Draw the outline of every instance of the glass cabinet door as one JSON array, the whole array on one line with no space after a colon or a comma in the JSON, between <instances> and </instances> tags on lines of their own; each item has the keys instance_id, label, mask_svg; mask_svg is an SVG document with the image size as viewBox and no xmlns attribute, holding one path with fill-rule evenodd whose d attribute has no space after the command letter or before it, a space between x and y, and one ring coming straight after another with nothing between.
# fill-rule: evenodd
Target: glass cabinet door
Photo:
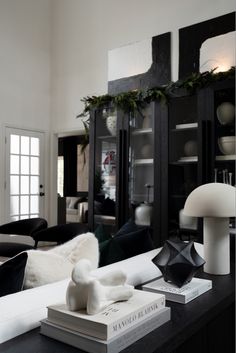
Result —
<instances>
[{"instance_id":1,"label":"glass cabinet door","mask_svg":"<svg viewBox=\"0 0 236 353\"><path fill-rule=\"evenodd\" d=\"M191 95L172 99L169 106L169 130L168 175L168 232L169 236L178 234L182 237L186 234L189 239L189 235L196 235L198 225L197 218L189 217L184 216L183 211L184 206L187 196L200 184L199 175L199 161L200 157L199 130L200 126L198 118L198 108L197 95Z\"/></svg>"},{"instance_id":2,"label":"glass cabinet door","mask_svg":"<svg viewBox=\"0 0 236 353\"><path fill-rule=\"evenodd\" d=\"M152 219L154 195L154 122L153 105L151 104L145 109L130 116L129 137L129 164L128 168L129 182L129 207L137 224L139 225L152 226Z\"/></svg>"},{"instance_id":3,"label":"glass cabinet door","mask_svg":"<svg viewBox=\"0 0 236 353\"><path fill-rule=\"evenodd\" d=\"M102 224L112 232L115 228L116 222L116 181L117 159L117 113L113 110L104 110L96 115L94 146L94 170L92 171L94 174L93 179L94 183L93 208L94 206L93 213L94 218L93 220L94 230L100 224Z\"/></svg>"},{"instance_id":4,"label":"glass cabinet door","mask_svg":"<svg viewBox=\"0 0 236 353\"><path fill-rule=\"evenodd\" d=\"M234 86L228 87L227 86L223 88L219 88L214 91L214 103L213 101L214 109L214 117L213 121L214 125L214 172L212 181L226 183L231 185L235 185L235 162L236 158L235 143L235 90Z\"/></svg>"},{"instance_id":5,"label":"glass cabinet door","mask_svg":"<svg viewBox=\"0 0 236 353\"><path fill-rule=\"evenodd\" d=\"M212 94L213 101L211 103L213 109L212 113L213 127L213 161L211 173L211 182L217 182L229 184L235 186L236 181L235 176L236 148L235 125L235 86L234 82L230 81L218 85L213 89ZM235 218L230 219L230 227L235 229Z\"/></svg>"}]
</instances>

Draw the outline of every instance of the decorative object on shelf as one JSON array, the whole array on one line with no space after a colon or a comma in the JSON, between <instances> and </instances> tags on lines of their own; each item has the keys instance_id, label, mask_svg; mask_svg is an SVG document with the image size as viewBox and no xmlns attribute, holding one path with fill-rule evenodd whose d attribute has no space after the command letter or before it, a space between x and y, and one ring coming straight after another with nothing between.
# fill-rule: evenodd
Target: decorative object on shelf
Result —
<instances>
[{"instance_id":1,"label":"decorative object on shelf","mask_svg":"<svg viewBox=\"0 0 236 353\"><path fill-rule=\"evenodd\" d=\"M149 201L150 192L150 188L152 187L154 187L149 184L145 184L145 186L147 189L147 201L144 201L144 203L141 203L135 210L135 221L136 225L146 226L150 226L152 221L152 217L153 207L151 203Z\"/></svg>"},{"instance_id":2,"label":"decorative object on shelf","mask_svg":"<svg viewBox=\"0 0 236 353\"><path fill-rule=\"evenodd\" d=\"M194 156L198 155L197 154L197 142L194 140L191 140L187 141L184 145L184 152L185 156L189 157Z\"/></svg>"},{"instance_id":3,"label":"decorative object on shelf","mask_svg":"<svg viewBox=\"0 0 236 353\"><path fill-rule=\"evenodd\" d=\"M227 155L234 155L236 153L235 149L236 143L236 137L234 136L223 136L218 139L218 144L219 148L222 153L222 154Z\"/></svg>"},{"instance_id":4,"label":"decorative object on shelf","mask_svg":"<svg viewBox=\"0 0 236 353\"><path fill-rule=\"evenodd\" d=\"M135 223L138 225L146 226L150 226L151 224L152 212L153 206L145 202L143 203L141 203L135 210Z\"/></svg>"},{"instance_id":5,"label":"decorative object on shelf","mask_svg":"<svg viewBox=\"0 0 236 353\"><path fill-rule=\"evenodd\" d=\"M109 115L106 118L106 126L108 130L112 136L116 136L117 128L117 116L116 111L111 111Z\"/></svg>"},{"instance_id":6,"label":"decorative object on shelf","mask_svg":"<svg viewBox=\"0 0 236 353\"><path fill-rule=\"evenodd\" d=\"M217 182L218 174L218 169L216 168L214 168L214 182Z\"/></svg>"},{"instance_id":7,"label":"decorative object on shelf","mask_svg":"<svg viewBox=\"0 0 236 353\"><path fill-rule=\"evenodd\" d=\"M229 180L228 184L231 185L232 185L232 179L233 181L232 177L233 179L233 174L234 173L230 172L228 174L229 178L228 182Z\"/></svg>"},{"instance_id":8,"label":"decorative object on shelf","mask_svg":"<svg viewBox=\"0 0 236 353\"><path fill-rule=\"evenodd\" d=\"M226 169L222 171L223 177L223 183L229 184L228 183L228 170Z\"/></svg>"},{"instance_id":9,"label":"decorative object on shelf","mask_svg":"<svg viewBox=\"0 0 236 353\"><path fill-rule=\"evenodd\" d=\"M230 274L230 260L229 217L234 217L235 215L236 190L233 186L222 183L210 183L202 185L194 190L192 192L188 197L185 203L184 210L185 215L204 218L203 242L204 246L204 256L206 263L204 267L204 271L211 274L222 275Z\"/></svg>"},{"instance_id":10,"label":"decorative object on shelf","mask_svg":"<svg viewBox=\"0 0 236 353\"><path fill-rule=\"evenodd\" d=\"M179 227L182 229L191 229L196 230L197 228L197 218L195 217L186 216L183 212L183 210L182 208L179 212Z\"/></svg>"},{"instance_id":11,"label":"decorative object on shelf","mask_svg":"<svg viewBox=\"0 0 236 353\"><path fill-rule=\"evenodd\" d=\"M72 272L72 281L69 283L66 294L66 303L69 310L74 311L82 309L86 309L88 314L93 315L100 312L110 304L119 301L128 300L133 294L133 287L126 284L126 275L120 270L113 270L99 278L93 277L90 273L93 268L91 262L86 259L81 259L75 266Z\"/></svg>"},{"instance_id":12,"label":"decorative object on shelf","mask_svg":"<svg viewBox=\"0 0 236 353\"><path fill-rule=\"evenodd\" d=\"M145 115L143 118L142 127L142 129L147 129L151 127L151 119L149 115Z\"/></svg>"},{"instance_id":13,"label":"decorative object on shelf","mask_svg":"<svg viewBox=\"0 0 236 353\"><path fill-rule=\"evenodd\" d=\"M217 107L216 112L217 117L219 121L222 125L228 125L232 123L233 123L235 115L235 106L230 102L223 102Z\"/></svg>"},{"instance_id":14,"label":"decorative object on shelf","mask_svg":"<svg viewBox=\"0 0 236 353\"><path fill-rule=\"evenodd\" d=\"M140 152L141 156L144 158L150 158L150 157L152 154L152 145L150 144L145 144L141 147Z\"/></svg>"},{"instance_id":15,"label":"decorative object on shelf","mask_svg":"<svg viewBox=\"0 0 236 353\"><path fill-rule=\"evenodd\" d=\"M106 154L106 156L103 162L104 169L107 174L112 174L115 169L116 165L116 156L115 151L108 151Z\"/></svg>"},{"instance_id":16,"label":"decorative object on shelf","mask_svg":"<svg viewBox=\"0 0 236 353\"><path fill-rule=\"evenodd\" d=\"M177 286L181 287L191 281L194 275L205 262L200 256L195 249L193 241L187 243L179 240L175 241L167 240L164 245L162 249L157 256L152 259L153 263L160 269L166 282L171 282Z\"/></svg>"}]
</instances>

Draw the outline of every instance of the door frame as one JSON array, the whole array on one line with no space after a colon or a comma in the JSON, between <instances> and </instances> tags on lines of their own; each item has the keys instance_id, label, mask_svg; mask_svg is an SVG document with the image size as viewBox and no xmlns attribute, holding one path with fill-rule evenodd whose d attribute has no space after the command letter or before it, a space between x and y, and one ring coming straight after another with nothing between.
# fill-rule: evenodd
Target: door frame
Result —
<instances>
[{"instance_id":1,"label":"door frame","mask_svg":"<svg viewBox=\"0 0 236 353\"><path fill-rule=\"evenodd\" d=\"M3 166L3 181L2 185L3 189L3 198L5 202L5 205L8 205L2 213L3 221L8 223L9 219L8 211L9 209L9 195L7 195L7 189L6 185L8 176L7 173L10 169L7 166L7 153L11 153L7 149L7 137L8 129L13 131L16 130L23 131L31 133L42 134L42 140L41 153L43 158L42 167L42 173L40 173L43 183L45 196L41 202L42 206L43 214L42 212L42 217L47 219L48 212L48 208L46 207L48 199L47 181L48 177L48 171L46 174L48 162L46 159L46 151L48 143L47 142L47 132L43 130L33 128L16 126L16 125L5 124L3 127L3 153L4 157L2 162Z\"/></svg>"},{"instance_id":2,"label":"door frame","mask_svg":"<svg viewBox=\"0 0 236 353\"><path fill-rule=\"evenodd\" d=\"M75 129L77 130L59 131L53 131L51 134L51 142L50 147L51 145L50 166L51 166L50 171L50 223L55 225L56 223L57 225L57 213L58 209L57 198L57 168L58 146L58 139L61 137L66 137L78 135L84 135L84 129Z\"/></svg>"}]
</instances>

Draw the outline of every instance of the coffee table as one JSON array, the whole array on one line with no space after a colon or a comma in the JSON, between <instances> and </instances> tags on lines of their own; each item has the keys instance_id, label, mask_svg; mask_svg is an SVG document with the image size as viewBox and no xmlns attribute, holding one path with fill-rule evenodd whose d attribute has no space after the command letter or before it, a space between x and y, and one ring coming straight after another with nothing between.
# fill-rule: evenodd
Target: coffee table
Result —
<instances>
[{"instance_id":1,"label":"coffee table","mask_svg":"<svg viewBox=\"0 0 236 353\"><path fill-rule=\"evenodd\" d=\"M185 305L167 301L167 306L171 306L171 320L125 349L123 353L228 353L235 353L234 341L235 335L234 325L235 313L235 286L234 263L230 275L222 276L214 276L208 275L202 272L199 277L213 280L213 289L207 292ZM38 328L0 345L0 353L81 353L82 351L73 347L41 335Z\"/></svg>"}]
</instances>

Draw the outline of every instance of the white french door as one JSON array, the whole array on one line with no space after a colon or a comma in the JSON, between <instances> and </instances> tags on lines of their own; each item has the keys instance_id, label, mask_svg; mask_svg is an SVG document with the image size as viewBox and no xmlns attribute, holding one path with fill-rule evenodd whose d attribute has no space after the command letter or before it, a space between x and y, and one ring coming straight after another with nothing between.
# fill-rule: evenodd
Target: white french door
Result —
<instances>
[{"instance_id":1,"label":"white french door","mask_svg":"<svg viewBox=\"0 0 236 353\"><path fill-rule=\"evenodd\" d=\"M6 207L6 221L13 221L30 218L40 217L44 217L44 137L43 133L20 129L6 128L6 178L5 185Z\"/></svg>"}]
</instances>

